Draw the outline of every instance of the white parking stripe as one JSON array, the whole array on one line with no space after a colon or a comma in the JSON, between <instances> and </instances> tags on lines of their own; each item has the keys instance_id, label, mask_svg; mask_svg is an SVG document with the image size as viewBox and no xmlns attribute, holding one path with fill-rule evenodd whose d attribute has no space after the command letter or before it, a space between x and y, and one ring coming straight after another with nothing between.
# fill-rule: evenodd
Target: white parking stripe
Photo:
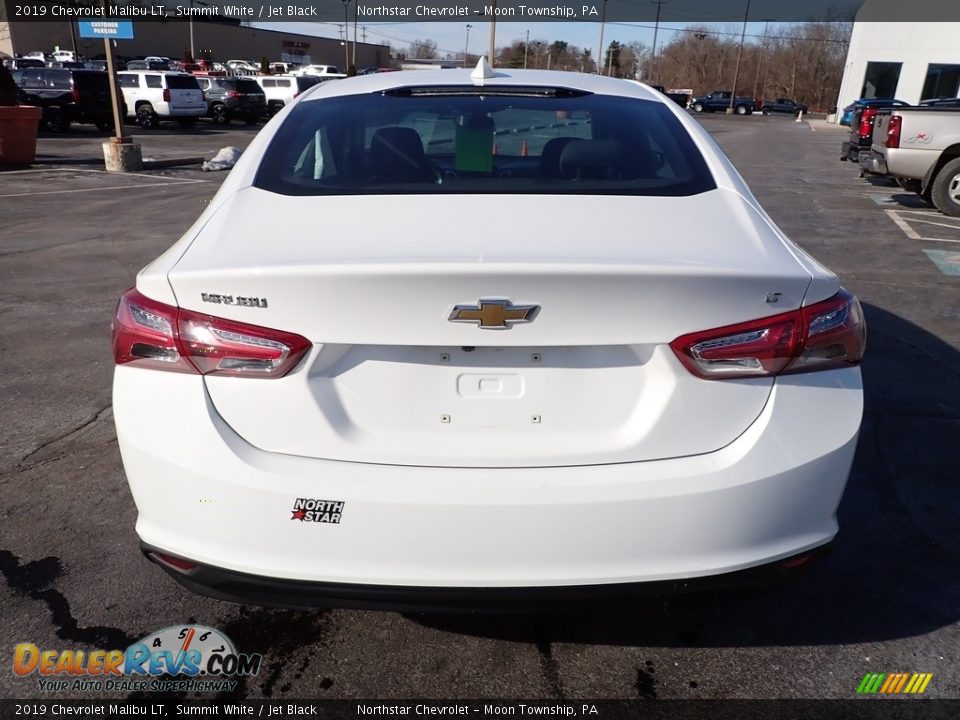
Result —
<instances>
[{"instance_id":1,"label":"white parking stripe","mask_svg":"<svg viewBox=\"0 0 960 720\"><path fill-rule=\"evenodd\" d=\"M90 192L99 192L115 190L136 190L141 188L158 187L182 184L191 184L201 182L209 182L204 180L187 180L180 181L153 183L147 183L131 185L89 188L46 191L31 192L10 194L0 194L0 198L19 197L39 195L64 194Z\"/></svg>"},{"instance_id":2,"label":"white parking stripe","mask_svg":"<svg viewBox=\"0 0 960 720\"><path fill-rule=\"evenodd\" d=\"M894 221L907 236L909 238L915 240L920 240L923 238L915 231L893 210L885 210L884 212Z\"/></svg>"}]
</instances>

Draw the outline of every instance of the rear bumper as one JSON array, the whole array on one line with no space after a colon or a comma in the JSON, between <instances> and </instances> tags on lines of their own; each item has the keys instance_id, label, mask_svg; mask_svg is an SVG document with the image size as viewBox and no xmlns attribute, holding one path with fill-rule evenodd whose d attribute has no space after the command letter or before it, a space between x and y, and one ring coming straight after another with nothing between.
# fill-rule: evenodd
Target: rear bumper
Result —
<instances>
[{"instance_id":1,"label":"rear bumper","mask_svg":"<svg viewBox=\"0 0 960 720\"><path fill-rule=\"evenodd\" d=\"M677 459L579 467L513 468L453 468L394 466L319 460L264 452L243 441L217 414L206 394L202 378L119 366L114 377L114 409L120 449L138 512L137 533L148 546L211 568L193 584L216 589L222 582L203 582L210 572L258 576L262 582L331 584L415 588L545 588L680 581L734 572L783 560L829 543L837 533L836 512L853 459L862 411L861 375L858 367L779 378L760 417L738 439L717 452ZM292 516L299 498L343 503L338 522L307 522Z\"/></svg>"},{"instance_id":2,"label":"rear bumper","mask_svg":"<svg viewBox=\"0 0 960 720\"><path fill-rule=\"evenodd\" d=\"M535 587L421 587L300 581L246 574L200 564L189 570L173 568L157 556L164 552L141 542L143 554L185 588L200 595L231 602L297 610L305 610L329 607L410 612L463 611L484 611L488 612L570 608L598 601L612 601L661 595L679 595L770 586L786 581L829 552L833 544L828 544L785 560L739 571L697 578L639 583Z\"/></svg>"},{"instance_id":3,"label":"rear bumper","mask_svg":"<svg viewBox=\"0 0 960 720\"><path fill-rule=\"evenodd\" d=\"M887 174L887 166L883 155L873 150L862 150L859 154L858 162L862 170L871 174L883 175Z\"/></svg>"}]
</instances>

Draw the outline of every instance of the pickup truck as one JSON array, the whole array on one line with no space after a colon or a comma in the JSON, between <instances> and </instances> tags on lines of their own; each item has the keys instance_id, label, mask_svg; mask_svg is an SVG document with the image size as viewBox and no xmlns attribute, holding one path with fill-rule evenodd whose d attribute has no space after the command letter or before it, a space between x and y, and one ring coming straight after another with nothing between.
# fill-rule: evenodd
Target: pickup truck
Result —
<instances>
[{"instance_id":1,"label":"pickup truck","mask_svg":"<svg viewBox=\"0 0 960 720\"><path fill-rule=\"evenodd\" d=\"M695 112L699 113L706 112L725 111L730 105L732 91L714 91L705 96L692 98L691 106ZM737 114L742 115L752 114L755 108L755 99L746 97L736 97L734 100L734 109Z\"/></svg>"},{"instance_id":2,"label":"pickup truck","mask_svg":"<svg viewBox=\"0 0 960 720\"><path fill-rule=\"evenodd\" d=\"M870 151L860 153L859 163L866 172L891 175L906 188L918 193L947 215L960 218L960 109L935 106L881 109L876 116Z\"/></svg>"},{"instance_id":3,"label":"pickup truck","mask_svg":"<svg viewBox=\"0 0 960 720\"><path fill-rule=\"evenodd\" d=\"M796 116L807 112L809 106L787 98L778 98L773 101L764 101L761 106L761 110L762 114L767 115L774 113L786 113Z\"/></svg>"}]
</instances>

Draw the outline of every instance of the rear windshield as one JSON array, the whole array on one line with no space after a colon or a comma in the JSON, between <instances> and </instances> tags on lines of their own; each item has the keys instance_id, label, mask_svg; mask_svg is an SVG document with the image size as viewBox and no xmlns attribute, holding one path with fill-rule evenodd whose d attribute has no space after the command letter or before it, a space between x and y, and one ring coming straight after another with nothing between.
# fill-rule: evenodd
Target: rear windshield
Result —
<instances>
[{"instance_id":1,"label":"rear windshield","mask_svg":"<svg viewBox=\"0 0 960 720\"><path fill-rule=\"evenodd\" d=\"M263 158L254 184L259 188L287 195L514 193L537 194L545 193L680 196L697 194L716 188L704 159L677 118L662 103L612 96L545 90L543 95L494 93L480 96L475 88L444 88L439 92L357 95L303 102L294 108L277 132Z\"/></svg>"},{"instance_id":2,"label":"rear windshield","mask_svg":"<svg viewBox=\"0 0 960 720\"><path fill-rule=\"evenodd\" d=\"M108 74L104 72L94 71L73 72L74 85L81 91L86 90L96 91L103 90L109 90Z\"/></svg>"},{"instance_id":3,"label":"rear windshield","mask_svg":"<svg viewBox=\"0 0 960 720\"><path fill-rule=\"evenodd\" d=\"M263 91L259 84L255 80L241 79L231 81L231 83L237 92L249 94L263 94Z\"/></svg>"},{"instance_id":4,"label":"rear windshield","mask_svg":"<svg viewBox=\"0 0 960 720\"><path fill-rule=\"evenodd\" d=\"M197 80L193 76L187 75L166 75L167 87L170 89L176 89L187 90L189 89L196 90L200 89Z\"/></svg>"},{"instance_id":5,"label":"rear windshield","mask_svg":"<svg viewBox=\"0 0 960 720\"><path fill-rule=\"evenodd\" d=\"M71 71L64 69L48 69L45 74L46 87L57 89L71 89Z\"/></svg>"}]
</instances>

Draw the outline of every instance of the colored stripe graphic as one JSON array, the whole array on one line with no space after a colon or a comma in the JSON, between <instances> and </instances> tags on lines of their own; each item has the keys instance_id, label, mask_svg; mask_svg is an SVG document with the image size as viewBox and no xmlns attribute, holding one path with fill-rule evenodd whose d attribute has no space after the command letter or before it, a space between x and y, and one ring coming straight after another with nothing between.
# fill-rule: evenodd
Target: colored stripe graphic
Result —
<instances>
[{"instance_id":1,"label":"colored stripe graphic","mask_svg":"<svg viewBox=\"0 0 960 720\"><path fill-rule=\"evenodd\" d=\"M922 694L926 689L932 679L932 673L866 673L855 691L859 694Z\"/></svg>"}]
</instances>

